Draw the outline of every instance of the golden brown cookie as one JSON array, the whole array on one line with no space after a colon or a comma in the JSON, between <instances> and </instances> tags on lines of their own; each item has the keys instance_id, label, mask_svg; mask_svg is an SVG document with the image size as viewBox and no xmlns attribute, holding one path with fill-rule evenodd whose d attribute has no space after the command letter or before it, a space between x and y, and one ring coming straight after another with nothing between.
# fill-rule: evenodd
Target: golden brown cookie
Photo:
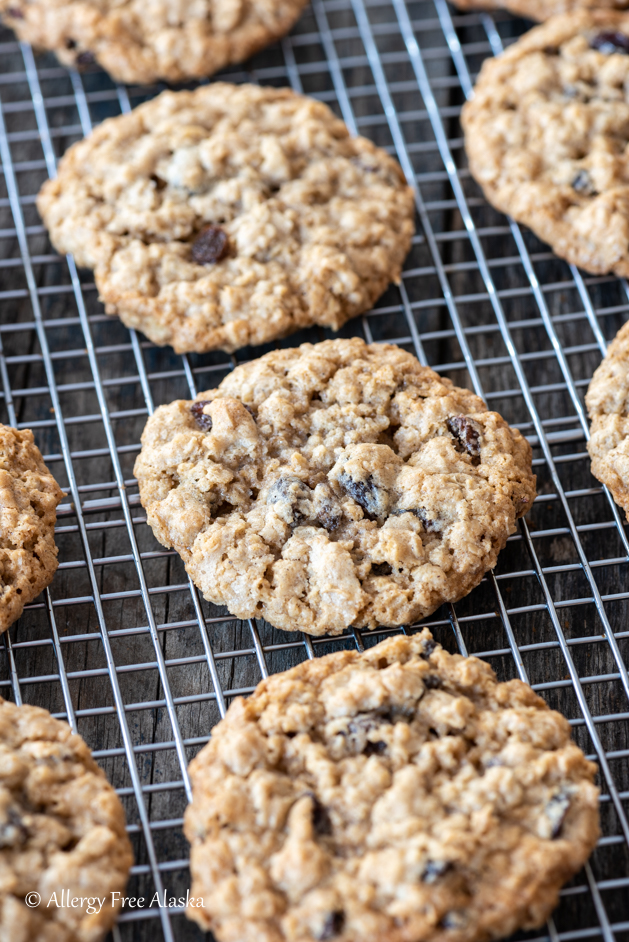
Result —
<instances>
[{"instance_id":1,"label":"golden brown cookie","mask_svg":"<svg viewBox=\"0 0 629 942\"><path fill-rule=\"evenodd\" d=\"M190 575L208 600L227 606L239 618L262 616L281 629L337 634L349 626L402 625L427 615L443 602L458 600L480 582L536 495L529 442L471 392L454 386L395 345L367 344L356 338L275 351L235 369L217 388L200 394L195 402L180 401L158 408L146 425L135 470L148 521L159 541L178 550Z\"/></svg>"},{"instance_id":2,"label":"golden brown cookie","mask_svg":"<svg viewBox=\"0 0 629 942\"><path fill-rule=\"evenodd\" d=\"M190 767L194 798L185 815L185 832L191 844L192 895L205 903L187 913L220 942L360 942L477 942L540 926L558 901L559 887L582 867L598 838L598 789L592 784L596 768L570 739L570 724L518 679L499 684L488 663L446 653L426 630L412 637L393 637L360 654L347 650L312 660L263 681L246 701L238 697Z\"/></svg>"},{"instance_id":3,"label":"golden brown cookie","mask_svg":"<svg viewBox=\"0 0 629 942\"><path fill-rule=\"evenodd\" d=\"M283 89L216 83L191 92L165 93L127 114L104 122L87 139L73 146L62 160L57 178L44 184L37 205L58 251L74 253L78 265L94 268L96 283L106 309L159 344L171 344L178 352L236 348L273 340L301 327L317 324L338 329L345 321L369 308L392 280L398 281L413 231L413 196L396 161L363 137L351 138L345 125L324 104Z\"/></svg>"},{"instance_id":4,"label":"golden brown cookie","mask_svg":"<svg viewBox=\"0 0 629 942\"><path fill-rule=\"evenodd\" d=\"M629 14L598 9L556 16L523 36L498 57L484 62L472 100L465 104L462 117L470 169L489 201L497 208L530 227L557 255L593 273L629 274L629 154L626 147L629 105L624 89L629 85Z\"/></svg>"},{"instance_id":5,"label":"golden brown cookie","mask_svg":"<svg viewBox=\"0 0 629 942\"><path fill-rule=\"evenodd\" d=\"M19 431L11 427L0 425L0 632L4 631L20 616L25 605L34 599L51 581L58 566L54 532L57 506L64 494L44 463L40 452L34 442L33 433L27 429Z\"/></svg>"},{"instance_id":6,"label":"golden brown cookie","mask_svg":"<svg viewBox=\"0 0 629 942\"><path fill-rule=\"evenodd\" d=\"M7 940L31 940L39 942L100 942L114 923L120 905L112 905L112 893L123 893L133 858L125 827L125 815L118 796L94 761L85 742L65 723L54 719L46 710L30 706L17 706L0 698L0 866L3 877L0 892L0 936Z\"/></svg>"},{"instance_id":7,"label":"golden brown cookie","mask_svg":"<svg viewBox=\"0 0 629 942\"><path fill-rule=\"evenodd\" d=\"M615 501L629 514L629 323L626 323L609 346L605 357L593 376L586 398L586 402L591 422L591 438L588 444L588 450L592 461L591 468L593 475L610 489Z\"/></svg>"},{"instance_id":8,"label":"golden brown cookie","mask_svg":"<svg viewBox=\"0 0 629 942\"><path fill-rule=\"evenodd\" d=\"M52 50L67 67L82 68L96 61L118 81L133 83L147 83L163 80L175 83L208 76L227 65L240 62L288 32L306 4L305 0L159 0L0 0L0 12L4 20L16 33L19 39L41 49Z\"/></svg>"}]
</instances>

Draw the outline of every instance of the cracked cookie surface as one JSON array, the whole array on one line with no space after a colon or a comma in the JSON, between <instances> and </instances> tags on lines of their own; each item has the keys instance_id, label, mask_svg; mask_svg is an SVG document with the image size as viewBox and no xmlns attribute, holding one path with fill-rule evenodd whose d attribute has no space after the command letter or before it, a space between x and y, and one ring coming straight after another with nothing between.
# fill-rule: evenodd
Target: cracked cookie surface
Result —
<instances>
[{"instance_id":1,"label":"cracked cookie surface","mask_svg":"<svg viewBox=\"0 0 629 942\"><path fill-rule=\"evenodd\" d=\"M27 429L19 431L11 427L0 425L0 632L4 631L20 616L25 605L34 599L51 581L58 566L54 532L57 506L63 494L53 476L48 470L36 445L31 431Z\"/></svg>"},{"instance_id":2,"label":"cracked cookie surface","mask_svg":"<svg viewBox=\"0 0 629 942\"><path fill-rule=\"evenodd\" d=\"M204 898L204 906L187 913L221 942L474 942L541 925L557 902L560 887L583 865L598 838L598 790L592 783L596 768L570 740L570 724L518 679L500 684L486 662L446 653L425 628L421 635L392 637L361 654L345 651L308 661L263 681L249 699L237 698L190 767L194 799L185 812L185 832L191 844L192 895Z\"/></svg>"},{"instance_id":3,"label":"cracked cookie surface","mask_svg":"<svg viewBox=\"0 0 629 942\"><path fill-rule=\"evenodd\" d=\"M525 35L499 56L484 63L472 99L463 107L462 120L470 169L491 204L528 226L561 257L593 273L629 274L629 152L626 146L629 123L629 14L601 10L577 12L554 17Z\"/></svg>"},{"instance_id":4,"label":"cracked cookie surface","mask_svg":"<svg viewBox=\"0 0 629 942\"><path fill-rule=\"evenodd\" d=\"M324 104L283 89L217 83L188 92L166 92L130 113L105 121L85 140L72 146L61 162L58 177L44 184L37 205L57 250L74 254L78 265L94 268L95 280L106 309L159 344L171 344L177 352L235 348L266 342L315 323L335 329L370 307L391 281L398 281L414 229L414 198L396 161L363 137L351 138L346 126Z\"/></svg>"},{"instance_id":5,"label":"cracked cookie surface","mask_svg":"<svg viewBox=\"0 0 629 942\"><path fill-rule=\"evenodd\" d=\"M125 815L119 799L81 737L73 733L68 725L55 719L45 710L30 706L18 706L0 699L0 862L2 885L0 892L0 936L5 939L45 942L99 942L114 923L118 907L111 907L111 892L124 890L133 858L125 827ZM42 903L30 909L24 901L28 893L39 893ZM85 900L74 906L62 905L62 893ZM96 904L88 914L88 897L106 897L102 909Z\"/></svg>"},{"instance_id":6,"label":"cracked cookie surface","mask_svg":"<svg viewBox=\"0 0 629 942\"><path fill-rule=\"evenodd\" d=\"M148 83L164 80L175 83L208 76L227 65L240 62L289 31L306 5L306 0L161 0L0 0L0 14L21 41L55 52L60 61L69 68L82 68L96 61L116 80L131 83Z\"/></svg>"},{"instance_id":7,"label":"cracked cookie surface","mask_svg":"<svg viewBox=\"0 0 629 942\"><path fill-rule=\"evenodd\" d=\"M158 540L180 552L189 574L208 600L226 605L237 618L263 617L276 627L318 634L342 632L348 626L398 625L411 622L468 593L495 564L498 554L535 497L530 444L471 392L454 386L395 345L367 344L356 338L276 351L236 368L216 389L158 408L147 422L135 470L148 520Z\"/></svg>"},{"instance_id":8,"label":"cracked cookie surface","mask_svg":"<svg viewBox=\"0 0 629 942\"><path fill-rule=\"evenodd\" d=\"M629 322L621 328L608 348L606 355L594 374L587 393L586 402L591 423L591 436L588 447L593 475L610 489L615 501L624 509L629 518Z\"/></svg>"}]
</instances>

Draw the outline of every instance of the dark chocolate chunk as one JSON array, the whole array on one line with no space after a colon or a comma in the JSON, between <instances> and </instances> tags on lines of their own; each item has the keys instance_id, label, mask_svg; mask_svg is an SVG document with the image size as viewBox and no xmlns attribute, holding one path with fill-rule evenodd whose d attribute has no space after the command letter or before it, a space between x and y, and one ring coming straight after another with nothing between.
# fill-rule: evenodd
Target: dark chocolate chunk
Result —
<instances>
[{"instance_id":1,"label":"dark chocolate chunk","mask_svg":"<svg viewBox=\"0 0 629 942\"><path fill-rule=\"evenodd\" d=\"M191 403L190 410L195 420L198 427L203 431L207 432L212 429L212 418L203 412L203 408L212 400L202 400Z\"/></svg>"},{"instance_id":2,"label":"dark chocolate chunk","mask_svg":"<svg viewBox=\"0 0 629 942\"><path fill-rule=\"evenodd\" d=\"M480 461L481 450L480 445L480 434L475 422L464 415L457 415L447 419L446 424L448 429L455 439L455 447L458 452L470 455L473 465L478 465Z\"/></svg>"},{"instance_id":3,"label":"dark chocolate chunk","mask_svg":"<svg viewBox=\"0 0 629 942\"><path fill-rule=\"evenodd\" d=\"M571 183L572 188L577 192L586 195L591 195L596 192L592 183L591 177L586 169L580 169L575 176Z\"/></svg>"},{"instance_id":4,"label":"dark chocolate chunk","mask_svg":"<svg viewBox=\"0 0 629 942\"><path fill-rule=\"evenodd\" d=\"M9 847L16 847L25 843L28 836L28 832L19 813L14 808L9 807L7 811L7 820L0 824L0 848Z\"/></svg>"},{"instance_id":5,"label":"dark chocolate chunk","mask_svg":"<svg viewBox=\"0 0 629 942\"><path fill-rule=\"evenodd\" d=\"M75 62L78 67L85 67L94 63L95 58L92 52L88 50L82 52L76 57Z\"/></svg>"},{"instance_id":6,"label":"dark chocolate chunk","mask_svg":"<svg viewBox=\"0 0 629 942\"><path fill-rule=\"evenodd\" d=\"M345 924L345 914L341 909L328 914L317 937L321 942L333 938L342 932Z\"/></svg>"},{"instance_id":7,"label":"dark chocolate chunk","mask_svg":"<svg viewBox=\"0 0 629 942\"><path fill-rule=\"evenodd\" d=\"M319 800L314 793L309 793L312 803L312 822L315 832L319 835L325 836L332 834L332 823L327 809Z\"/></svg>"},{"instance_id":8,"label":"dark chocolate chunk","mask_svg":"<svg viewBox=\"0 0 629 942\"><path fill-rule=\"evenodd\" d=\"M424 868L421 878L423 883L430 884L435 882L451 868L451 864L446 861L438 861L428 860Z\"/></svg>"},{"instance_id":9,"label":"dark chocolate chunk","mask_svg":"<svg viewBox=\"0 0 629 942\"><path fill-rule=\"evenodd\" d=\"M76 48L77 44L75 40L71 38L67 38L65 41L65 45L68 50L72 50Z\"/></svg>"},{"instance_id":10,"label":"dark chocolate chunk","mask_svg":"<svg viewBox=\"0 0 629 942\"><path fill-rule=\"evenodd\" d=\"M193 243L192 242L191 254L193 261L200 265L214 264L225 256L228 250L228 239L227 234L220 226L210 225L201 231Z\"/></svg>"},{"instance_id":11,"label":"dark chocolate chunk","mask_svg":"<svg viewBox=\"0 0 629 942\"><path fill-rule=\"evenodd\" d=\"M611 31L603 31L594 36L590 41L591 48L607 55L618 53L621 54L629 54L629 36L621 32L609 30Z\"/></svg>"},{"instance_id":12,"label":"dark chocolate chunk","mask_svg":"<svg viewBox=\"0 0 629 942\"><path fill-rule=\"evenodd\" d=\"M553 839L559 836L567 813L570 806L570 796L563 790L551 797L545 808L545 813L551 824L551 838Z\"/></svg>"},{"instance_id":13,"label":"dark chocolate chunk","mask_svg":"<svg viewBox=\"0 0 629 942\"><path fill-rule=\"evenodd\" d=\"M437 689L443 686L441 679L437 675L433 674L427 674L422 678L424 684L427 689Z\"/></svg>"},{"instance_id":14,"label":"dark chocolate chunk","mask_svg":"<svg viewBox=\"0 0 629 942\"><path fill-rule=\"evenodd\" d=\"M428 659L430 656L438 646L437 642L432 639L426 639L423 643L423 650L420 656L424 658L424 659Z\"/></svg>"},{"instance_id":15,"label":"dark chocolate chunk","mask_svg":"<svg viewBox=\"0 0 629 942\"><path fill-rule=\"evenodd\" d=\"M375 576L386 576L392 574L392 569L391 565L387 562L372 564L371 569L371 574Z\"/></svg>"},{"instance_id":16,"label":"dark chocolate chunk","mask_svg":"<svg viewBox=\"0 0 629 942\"><path fill-rule=\"evenodd\" d=\"M387 744L383 741L379 741L375 742L367 742L367 743L362 753L367 756L376 755L381 755L387 752Z\"/></svg>"},{"instance_id":17,"label":"dark chocolate chunk","mask_svg":"<svg viewBox=\"0 0 629 942\"><path fill-rule=\"evenodd\" d=\"M349 495L366 513L368 517L372 518L378 516L379 504L379 490L370 476L364 481L356 481L347 474L343 472L339 478L339 482L344 489Z\"/></svg>"}]
</instances>

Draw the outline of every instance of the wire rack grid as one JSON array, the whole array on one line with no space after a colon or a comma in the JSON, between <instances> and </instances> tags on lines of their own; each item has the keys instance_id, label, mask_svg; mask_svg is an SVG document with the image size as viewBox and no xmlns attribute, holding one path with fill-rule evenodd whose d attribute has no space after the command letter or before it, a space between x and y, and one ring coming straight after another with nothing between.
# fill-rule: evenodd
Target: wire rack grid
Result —
<instances>
[{"instance_id":1,"label":"wire rack grid","mask_svg":"<svg viewBox=\"0 0 629 942\"><path fill-rule=\"evenodd\" d=\"M314 0L289 38L224 76L231 80L290 86L325 101L343 117L352 132L365 134L397 156L416 194L418 228L400 286L391 288L372 311L342 332L402 344L443 375L472 388L526 434L533 446L539 493L535 506L502 553L497 567L469 597L425 620L445 647L486 657L502 679L520 676L570 719L577 742L598 763L603 835L589 865L562 892L559 908L545 928L521 935L534 940L629 939L629 697L627 616L629 544L623 519L610 496L589 474L583 394L609 339L629 313L629 288L623 280L587 277L555 257L529 233L488 207L466 170L458 116L482 61L516 38L529 25L504 15L458 14L440 0ZM118 86L100 71L69 72L4 31L0 36L0 420L33 430L50 468L68 494L59 510L56 536L61 563L52 585L4 636L0 657L0 694L46 707L83 735L124 801L136 858L129 889L131 896L184 895L190 879L181 817L191 791L186 767L234 696L247 693L268 673L343 647L371 645L391 631L351 632L333 640L279 632L262 622L240 622L200 598L176 555L158 546L145 522L132 472L142 427L155 405L214 387L234 364L261 351L182 357L153 345L102 312L91 277L52 251L34 206L36 192L67 146L109 115L121 113L161 90ZM123 911L114 939L199 940L200 934L176 906ZM285 345L324 338L324 332L312 329L281 342Z\"/></svg>"}]
</instances>

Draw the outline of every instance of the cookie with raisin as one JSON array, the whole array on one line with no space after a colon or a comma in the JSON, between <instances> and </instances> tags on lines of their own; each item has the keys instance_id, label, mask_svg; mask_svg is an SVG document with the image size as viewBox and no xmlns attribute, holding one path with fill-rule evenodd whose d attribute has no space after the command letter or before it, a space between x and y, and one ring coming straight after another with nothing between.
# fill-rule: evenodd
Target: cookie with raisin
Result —
<instances>
[{"instance_id":1,"label":"cookie with raisin","mask_svg":"<svg viewBox=\"0 0 629 942\"><path fill-rule=\"evenodd\" d=\"M5 23L14 30L19 40L30 43L37 48L53 51L64 65L70 68L83 69L97 63L117 81L143 84L164 81L179 83L208 76L229 65L243 61L260 49L285 35L292 27L306 4L306 0L161 0L152 3L146 0L0 0L0 12Z\"/></svg>"},{"instance_id":2,"label":"cookie with raisin","mask_svg":"<svg viewBox=\"0 0 629 942\"><path fill-rule=\"evenodd\" d=\"M4 874L0 894L0 935L7 940L37 940L41 942L101 942L116 921L133 858L122 804L82 738L44 709L28 705L16 705L0 698L0 865Z\"/></svg>"},{"instance_id":3,"label":"cookie with raisin","mask_svg":"<svg viewBox=\"0 0 629 942\"><path fill-rule=\"evenodd\" d=\"M607 10L584 10L553 17L522 37L499 56L484 62L471 100L463 107L462 120L470 169L491 204L532 229L559 256L591 273L629 275L629 158L626 147L629 106L625 90L629 82L629 14Z\"/></svg>"},{"instance_id":4,"label":"cookie with raisin","mask_svg":"<svg viewBox=\"0 0 629 942\"><path fill-rule=\"evenodd\" d=\"M54 532L57 507L63 496L63 492L46 466L30 429L18 430L9 426L0 425L0 632L5 631L22 613L24 606L33 600L52 580L58 566Z\"/></svg>"},{"instance_id":5,"label":"cookie with raisin","mask_svg":"<svg viewBox=\"0 0 629 942\"><path fill-rule=\"evenodd\" d=\"M185 814L185 832L191 845L192 896L203 899L203 907L189 908L188 915L222 942L261 939L277 942L354 942L365 939L375 942L477 942L540 926L557 903L561 885L580 869L597 842L598 832L598 790L593 783L596 768L570 739L570 723L518 679L499 684L487 662L445 652L426 629L418 635L392 637L363 653L343 651L309 661L263 681L248 699L237 698L189 769L194 797Z\"/></svg>"},{"instance_id":6,"label":"cookie with raisin","mask_svg":"<svg viewBox=\"0 0 629 942\"><path fill-rule=\"evenodd\" d=\"M414 199L397 161L363 137L351 137L345 124L324 104L286 89L216 83L192 91L166 92L131 112L104 122L85 140L72 146L61 162L57 178L44 184L36 203L57 250L74 254L77 264L94 269L95 282L108 313L119 315L126 325L143 331L155 344L171 344L177 352L233 351L248 344L261 344L314 324L338 330L347 320L367 310L393 280L398 282L414 229Z\"/></svg>"},{"instance_id":7,"label":"cookie with raisin","mask_svg":"<svg viewBox=\"0 0 629 942\"><path fill-rule=\"evenodd\" d=\"M160 543L178 550L192 579L208 600L225 605L238 618L263 617L279 629L338 634L348 627L408 624L467 594L496 563L497 555L536 496L530 446L523 436L472 392L457 387L393 344L367 344L356 338L275 351L235 368L216 389L159 407L147 422L135 471L148 521Z\"/></svg>"}]
</instances>

